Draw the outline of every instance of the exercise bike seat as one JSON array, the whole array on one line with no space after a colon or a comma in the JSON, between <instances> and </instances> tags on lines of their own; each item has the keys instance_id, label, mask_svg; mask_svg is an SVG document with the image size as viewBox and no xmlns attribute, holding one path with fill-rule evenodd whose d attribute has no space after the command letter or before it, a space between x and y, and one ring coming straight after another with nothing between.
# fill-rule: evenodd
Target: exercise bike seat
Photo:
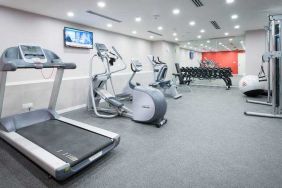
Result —
<instances>
[{"instance_id":1,"label":"exercise bike seat","mask_svg":"<svg viewBox=\"0 0 282 188\"><path fill-rule=\"evenodd\" d=\"M122 103L114 97L111 97L107 99L107 103L108 102L113 106L120 108L124 106L124 104Z\"/></svg>"}]
</instances>

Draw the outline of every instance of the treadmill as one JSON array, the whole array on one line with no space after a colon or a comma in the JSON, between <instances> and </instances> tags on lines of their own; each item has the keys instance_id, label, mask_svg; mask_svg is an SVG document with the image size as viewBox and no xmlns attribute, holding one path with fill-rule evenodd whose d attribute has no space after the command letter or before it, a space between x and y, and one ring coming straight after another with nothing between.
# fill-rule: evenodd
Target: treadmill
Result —
<instances>
[{"instance_id":1,"label":"treadmill","mask_svg":"<svg viewBox=\"0 0 282 188\"><path fill-rule=\"evenodd\" d=\"M76 65L72 63L64 63L56 54L49 50L43 49L39 46L33 45L21 45L6 49L2 55L0 61L0 137L26 156L35 163L47 172L57 180L63 180L78 172L88 165L92 163L113 149L119 144L120 138L118 134L111 132L80 122L60 116L55 111L56 104L65 68L66 69L75 69ZM5 117L2 117L2 113L7 73L10 71L15 71L19 69L43 69L46 68L55 68L57 69L48 109L41 109Z\"/></svg>"}]
</instances>

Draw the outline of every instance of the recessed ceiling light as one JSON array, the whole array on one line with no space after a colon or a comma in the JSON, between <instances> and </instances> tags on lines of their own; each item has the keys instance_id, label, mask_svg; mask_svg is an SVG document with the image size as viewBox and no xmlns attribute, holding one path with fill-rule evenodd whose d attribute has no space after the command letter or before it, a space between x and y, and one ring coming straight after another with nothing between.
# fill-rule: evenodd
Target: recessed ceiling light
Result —
<instances>
[{"instance_id":1,"label":"recessed ceiling light","mask_svg":"<svg viewBox=\"0 0 282 188\"><path fill-rule=\"evenodd\" d=\"M243 41L240 41L240 43L243 43Z\"/></svg>"},{"instance_id":2,"label":"recessed ceiling light","mask_svg":"<svg viewBox=\"0 0 282 188\"><path fill-rule=\"evenodd\" d=\"M135 20L137 22L141 22L142 20L142 18L140 17L136 17Z\"/></svg>"},{"instance_id":3,"label":"recessed ceiling light","mask_svg":"<svg viewBox=\"0 0 282 188\"><path fill-rule=\"evenodd\" d=\"M190 45L192 43L189 42L186 44Z\"/></svg>"},{"instance_id":4,"label":"recessed ceiling light","mask_svg":"<svg viewBox=\"0 0 282 188\"><path fill-rule=\"evenodd\" d=\"M222 45L221 41L219 44L220 45Z\"/></svg>"},{"instance_id":5,"label":"recessed ceiling light","mask_svg":"<svg viewBox=\"0 0 282 188\"><path fill-rule=\"evenodd\" d=\"M230 34L227 32L223 34L226 36L228 36Z\"/></svg>"},{"instance_id":6,"label":"recessed ceiling light","mask_svg":"<svg viewBox=\"0 0 282 188\"><path fill-rule=\"evenodd\" d=\"M203 29L201 29L200 32L203 33L206 31Z\"/></svg>"},{"instance_id":7,"label":"recessed ceiling light","mask_svg":"<svg viewBox=\"0 0 282 188\"><path fill-rule=\"evenodd\" d=\"M150 36L150 39L154 39L154 36Z\"/></svg>"},{"instance_id":8,"label":"recessed ceiling light","mask_svg":"<svg viewBox=\"0 0 282 188\"><path fill-rule=\"evenodd\" d=\"M180 10L178 9L173 9L172 12L174 15L178 15L180 12Z\"/></svg>"},{"instance_id":9,"label":"recessed ceiling light","mask_svg":"<svg viewBox=\"0 0 282 188\"><path fill-rule=\"evenodd\" d=\"M175 37L175 41L178 41L180 39L176 38Z\"/></svg>"},{"instance_id":10,"label":"recessed ceiling light","mask_svg":"<svg viewBox=\"0 0 282 188\"><path fill-rule=\"evenodd\" d=\"M197 23L194 21L190 21L189 24L191 26L193 26Z\"/></svg>"},{"instance_id":11,"label":"recessed ceiling light","mask_svg":"<svg viewBox=\"0 0 282 188\"><path fill-rule=\"evenodd\" d=\"M236 14L232 15L231 14L231 19L234 19L232 20L237 19L238 19L238 15Z\"/></svg>"},{"instance_id":12,"label":"recessed ceiling light","mask_svg":"<svg viewBox=\"0 0 282 188\"><path fill-rule=\"evenodd\" d=\"M200 39L203 37L200 35L198 35L197 38Z\"/></svg>"},{"instance_id":13,"label":"recessed ceiling light","mask_svg":"<svg viewBox=\"0 0 282 188\"><path fill-rule=\"evenodd\" d=\"M159 25L158 30L162 31L160 30L163 30L163 28L164 27L160 26Z\"/></svg>"},{"instance_id":14,"label":"recessed ceiling light","mask_svg":"<svg viewBox=\"0 0 282 188\"><path fill-rule=\"evenodd\" d=\"M137 31L133 30L132 33L133 34L137 34Z\"/></svg>"},{"instance_id":15,"label":"recessed ceiling light","mask_svg":"<svg viewBox=\"0 0 282 188\"><path fill-rule=\"evenodd\" d=\"M207 42L208 43L210 43L209 39Z\"/></svg>"},{"instance_id":16,"label":"recessed ceiling light","mask_svg":"<svg viewBox=\"0 0 282 188\"><path fill-rule=\"evenodd\" d=\"M235 29L239 29L240 27L240 25L238 25L234 26Z\"/></svg>"},{"instance_id":17,"label":"recessed ceiling light","mask_svg":"<svg viewBox=\"0 0 282 188\"><path fill-rule=\"evenodd\" d=\"M110 22L109 24L108 22L107 27L111 28L113 26Z\"/></svg>"},{"instance_id":18,"label":"recessed ceiling light","mask_svg":"<svg viewBox=\"0 0 282 188\"><path fill-rule=\"evenodd\" d=\"M67 12L67 16L70 17L74 17L74 13L70 11L71 12Z\"/></svg>"},{"instance_id":19,"label":"recessed ceiling light","mask_svg":"<svg viewBox=\"0 0 282 188\"><path fill-rule=\"evenodd\" d=\"M229 4L233 3L235 1L233 0L226 0L226 3Z\"/></svg>"},{"instance_id":20,"label":"recessed ceiling light","mask_svg":"<svg viewBox=\"0 0 282 188\"><path fill-rule=\"evenodd\" d=\"M233 41L232 37L231 39L230 37L229 41Z\"/></svg>"},{"instance_id":21,"label":"recessed ceiling light","mask_svg":"<svg viewBox=\"0 0 282 188\"><path fill-rule=\"evenodd\" d=\"M174 31L173 36L177 36L177 33L175 32Z\"/></svg>"},{"instance_id":22,"label":"recessed ceiling light","mask_svg":"<svg viewBox=\"0 0 282 188\"><path fill-rule=\"evenodd\" d=\"M203 44L200 44L200 46L203 46Z\"/></svg>"},{"instance_id":23,"label":"recessed ceiling light","mask_svg":"<svg viewBox=\"0 0 282 188\"><path fill-rule=\"evenodd\" d=\"M106 7L106 3L102 1L99 1L97 4L98 7L102 8Z\"/></svg>"}]
</instances>

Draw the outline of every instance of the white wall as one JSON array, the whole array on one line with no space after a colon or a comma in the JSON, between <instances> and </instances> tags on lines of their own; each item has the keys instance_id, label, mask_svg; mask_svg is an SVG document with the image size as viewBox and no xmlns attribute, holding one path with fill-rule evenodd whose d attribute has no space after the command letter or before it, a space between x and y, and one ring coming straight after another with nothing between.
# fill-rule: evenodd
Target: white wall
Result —
<instances>
[{"instance_id":1,"label":"white wall","mask_svg":"<svg viewBox=\"0 0 282 188\"><path fill-rule=\"evenodd\" d=\"M179 47L177 44L164 41L157 41L159 42L154 42L152 45L152 55L160 57L160 58L163 62L167 63L168 67L167 79L172 79L172 73L174 73L176 72L175 68L175 64L177 61L177 59Z\"/></svg>"},{"instance_id":2,"label":"white wall","mask_svg":"<svg viewBox=\"0 0 282 188\"><path fill-rule=\"evenodd\" d=\"M88 71L90 57L94 54L94 50L74 49L64 47L63 40L63 29L65 26L88 30L94 32L94 41L104 43L109 47L112 45L118 49L128 64L131 58L138 58L143 62L147 61L146 56L151 53L152 49L151 42L118 34L67 22L47 17L7 8L0 6L0 23L1 27L0 32L1 39L0 46L0 54L9 47L18 45L20 43L35 43L40 45L55 52L66 62L73 62L77 64L77 70L69 70L65 72L64 80L59 97L57 110L87 103L86 99L88 87ZM9 73L7 86L5 95L4 110L4 115L22 112L22 104L32 102L35 108L39 108L46 107L49 100L52 83L51 80L44 81L40 71L36 70L21 70L13 73ZM129 69L114 77L115 86L117 90L121 91L131 73ZM141 81L138 75L140 83L149 83L153 76L150 65L144 62L144 71ZM42 70L46 76L51 74L51 70ZM100 66L96 63L95 69L100 70Z\"/></svg>"},{"instance_id":3,"label":"white wall","mask_svg":"<svg viewBox=\"0 0 282 188\"><path fill-rule=\"evenodd\" d=\"M259 71L260 71L260 67L262 60L262 56L264 53L266 49L265 48L265 31L263 30L255 30L251 31L247 31L246 34L245 38L246 52L246 74L249 75L258 75Z\"/></svg>"},{"instance_id":4,"label":"white wall","mask_svg":"<svg viewBox=\"0 0 282 188\"><path fill-rule=\"evenodd\" d=\"M238 75L245 76L246 74L246 53L238 53Z\"/></svg>"},{"instance_id":5,"label":"white wall","mask_svg":"<svg viewBox=\"0 0 282 188\"><path fill-rule=\"evenodd\" d=\"M182 67L199 67L200 65L200 63L202 59L202 53L198 52L194 52L194 58L191 60L189 56L190 51L182 48L181 49L180 47L179 52L177 56L177 62L180 63L181 68Z\"/></svg>"}]
</instances>

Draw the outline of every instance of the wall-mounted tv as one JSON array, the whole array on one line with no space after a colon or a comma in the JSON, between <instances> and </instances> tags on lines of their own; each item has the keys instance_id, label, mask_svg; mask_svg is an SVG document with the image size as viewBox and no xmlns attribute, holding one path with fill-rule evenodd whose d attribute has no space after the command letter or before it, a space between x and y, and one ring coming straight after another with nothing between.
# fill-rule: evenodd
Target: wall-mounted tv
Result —
<instances>
[{"instance_id":1,"label":"wall-mounted tv","mask_svg":"<svg viewBox=\"0 0 282 188\"><path fill-rule=\"evenodd\" d=\"M64 30L64 42L66 47L81 48L89 49L93 49L93 33L91 32L77 29L65 27Z\"/></svg>"}]
</instances>

